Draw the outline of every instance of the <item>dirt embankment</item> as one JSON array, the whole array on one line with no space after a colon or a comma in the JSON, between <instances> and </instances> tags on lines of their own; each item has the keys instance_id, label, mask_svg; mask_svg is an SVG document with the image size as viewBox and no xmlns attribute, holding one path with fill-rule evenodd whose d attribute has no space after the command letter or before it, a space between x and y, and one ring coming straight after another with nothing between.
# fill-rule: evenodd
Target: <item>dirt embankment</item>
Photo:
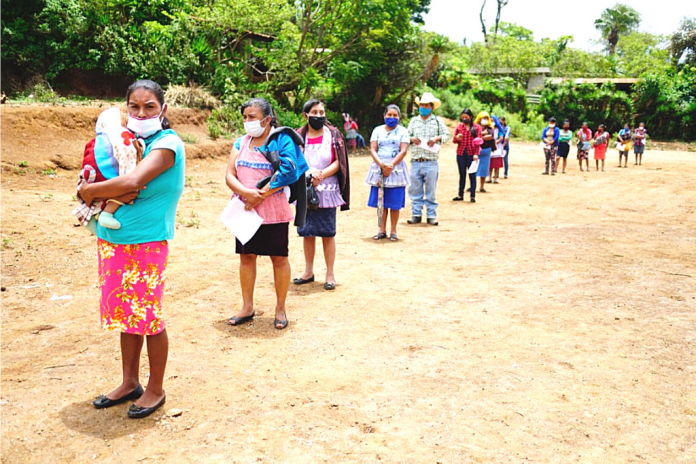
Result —
<instances>
[{"instance_id":1,"label":"dirt embankment","mask_svg":"<svg viewBox=\"0 0 696 464\"><path fill-rule=\"evenodd\" d=\"M58 168L71 170L80 168L84 145L95 136L94 127L98 116L109 104L97 107L7 106L2 107L2 139L11 143L2 143L2 166L4 171L16 169L20 163L26 162L28 168L39 171L50 168ZM222 139L214 141L209 138L206 123L209 112L201 110L184 108L170 108L167 113L172 126L187 144L187 157L194 159L225 156L229 153L232 141Z\"/></svg>"}]
</instances>

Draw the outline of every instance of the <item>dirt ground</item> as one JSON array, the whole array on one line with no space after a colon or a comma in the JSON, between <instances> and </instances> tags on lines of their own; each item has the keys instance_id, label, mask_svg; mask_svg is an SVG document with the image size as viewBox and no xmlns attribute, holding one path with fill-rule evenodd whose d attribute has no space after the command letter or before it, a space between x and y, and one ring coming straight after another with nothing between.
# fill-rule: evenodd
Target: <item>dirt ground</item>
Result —
<instances>
[{"instance_id":1,"label":"dirt ground","mask_svg":"<svg viewBox=\"0 0 696 464\"><path fill-rule=\"evenodd\" d=\"M440 226L406 226L407 208L399 225L400 242L373 241L377 214L366 205L368 189L363 182L370 159L352 158L353 208L338 218L337 290L323 291L323 254L316 256L317 283L290 290L287 331L272 328L274 298L270 262L260 259L256 298L257 320L236 329L224 323L241 305L234 240L217 218L230 196L223 182L227 144L205 141L200 119L182 112L179 130L201 136L189 151L210 158L188 159L186 189L179 207L179 225L171 247L165 305L170 345L165 408L146 420L127 420L127 405L96 411L90 404L95 396L109 391L120 382L118 334L99 330L96 240L73 223L75 170L51 169L57 159L67 167L77 162L98 110L2 108L2 462L8 462L404 462L695 462L696 454L696 153L648 151L643 166L616 167L616 150L611 150L606 172L580 173L573 158L566 175L541 176L543 155L535 144L512 143L510 178L489 186L476 204L452 202L457 180L453 146L443 149L438 190ZM303 270L302 242L291 227L290 258L294 276ZM170 407L184 410L180 418L165 417ZM143 383L148 371L145 351L142 360Z\"/></svg>"}]
</instances>

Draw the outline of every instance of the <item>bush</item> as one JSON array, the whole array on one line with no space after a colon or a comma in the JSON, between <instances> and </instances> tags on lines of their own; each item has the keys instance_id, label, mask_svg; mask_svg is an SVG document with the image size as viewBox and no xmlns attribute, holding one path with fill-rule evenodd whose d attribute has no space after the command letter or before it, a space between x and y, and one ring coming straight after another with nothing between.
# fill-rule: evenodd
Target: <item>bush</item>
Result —
<instances>
[{"instance_id":1,"label":"bush","mask_svg":"<svg viewBox=\"0 0 696 464\"><path fill-rule=\"evenodd\" d=\"M444 90L436 93L442 104L439 110L439 114L445 117L459 121L462 110L469 107L475 115L484 109L485 105L476 99L471 93L461 94L457 94L449 90Z\"/></svg>"},{"instance_id":2,"label":"bush","mask_svg":"<svg viewBox=\"0 0 696 464\"><path fill-rule=\"evenodd\" d=\"M190 108L213 109L220 105L220 101L202 87L194 83L187 85L170 85L165 94L165 98L168 103L177 106L181 106Z\"/></svg>"},{"instance_id":3,"label":"bush","mask_svg":"<svg viewBox=\"0 0 696 464\"><path fill-rule=\"evenodd\" d=\"M527 112L527 104L526 91L511 78L502 78L500 79L493 79L483 82L476 88L472 90L474 97L479 101L488 105L499 105L507 111L524 114Z\"/></svg>"},{"instance_id":4,"label":"bush","mask_svg":"<svg viewBox=\"0 0 696 464\"><path fill-rule=\"evenodd\" d=\"M38 102L47 103L56 103L58 100L58 96L54 91L49 84L45 83L38 83L35 85L26 92L26 96L29 100Z\"/></svg>"},{"instance_id":5,"label":"bush","mask_svg":"<svg viewBox=\"0 0 696 464\"><path fill-rule=\"evenodd\" d=\"M639 81L635 89L636 111L636 123L645 122L649 133L662 139L696 140L696 69L685 67L682 71L665 74L651 74L646 76Z\"/></svg>"}]
</instances>

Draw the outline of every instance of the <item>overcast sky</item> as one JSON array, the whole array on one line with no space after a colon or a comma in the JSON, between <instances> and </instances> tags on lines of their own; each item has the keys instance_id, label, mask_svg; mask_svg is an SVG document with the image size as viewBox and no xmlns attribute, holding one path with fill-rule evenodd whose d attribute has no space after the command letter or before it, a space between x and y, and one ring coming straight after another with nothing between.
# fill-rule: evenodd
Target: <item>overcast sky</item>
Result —
<instances>
[{"instance_id":1,"label":"overcast sky","mask_svg":"<svg viewBox=\"0 0 696 464\"><path fill-rule=\"evenodd\" d=\"M604 9L615 4L610 0L581 0L577 1L555 0L509 0L508 5L502 9L501 21L514 23L533 31L535 40L546 38L554 39L564 35L574 35L574 40L569 46L591 50L600 50L602 46L592 43L600 39L599 31L594 28L594 22L601 14ZM448 36L452 41L460 42L466 37L467 43L483 41L483 36L479 19L479 13L483 0L432 0L429 13L425 17L425 29ZM677 29L683 16L696 16L696 3L692 0L628 0L623 2L637 10L641 15L640 30L656 34L669 35ZM484 12L484 17L488 31L494 27L497 0L487 0Z\"/></svg>"}]
</instances>

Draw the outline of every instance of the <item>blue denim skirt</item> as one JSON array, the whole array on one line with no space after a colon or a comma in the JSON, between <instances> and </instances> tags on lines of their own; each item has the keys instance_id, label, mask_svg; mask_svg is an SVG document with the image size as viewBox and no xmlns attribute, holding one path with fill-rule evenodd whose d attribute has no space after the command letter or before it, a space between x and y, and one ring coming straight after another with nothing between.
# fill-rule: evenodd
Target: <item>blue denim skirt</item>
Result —
<instances>
[{"instance_id":1,"label":"blue denim skirt","mask_svg":"<svg viewBox=\"0 0 696 464\"><path fill-rule=\"evenodd\" d=\"M336 208L321 208L317 209L307 209L305 223L303 227L298 227L298 234L303 237L334 237L336 234Z\"/></svg>"},{"instance_id":2,"label":"blue denim skirt","mask_svg":"<svg viewBox=\"0 0 696 464\"><path fill-rule=\"evenodd\" d=\"M479 160L479 164L476 175L480 177L484 178L489 176L490 166L490 158L492 150L491 148L482 148L478 156Z\"/></svg>"}]
</instances>

